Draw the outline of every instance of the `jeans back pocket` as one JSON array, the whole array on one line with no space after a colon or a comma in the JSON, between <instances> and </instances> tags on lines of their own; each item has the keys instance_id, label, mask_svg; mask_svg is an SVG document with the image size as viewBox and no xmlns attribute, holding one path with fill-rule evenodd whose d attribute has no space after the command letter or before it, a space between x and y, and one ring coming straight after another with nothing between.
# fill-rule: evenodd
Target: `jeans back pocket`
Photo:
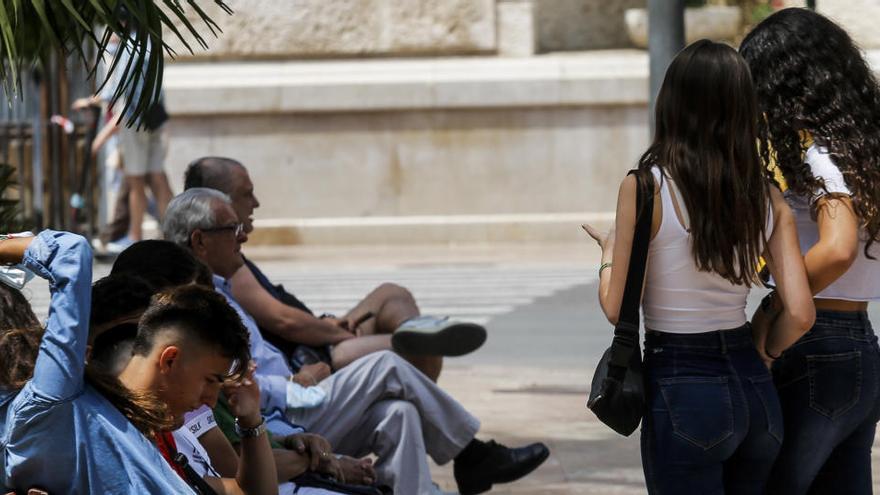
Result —
<instances>
[{"instance_id":1,"label":"jeans back pocket","mask_svg":"<svg viewBox=\"0 0 880 495\"><path fill-rule=\"evenodd\" d=\"M809 399L810 407L817 412L830 418L834 419L845 413L858 402L861 391L861 351L856 351L843 353L806 356L810 395Z\"/></svg>"},{"instance_id":2,"label":"jeans back pocket","mask_svg":"<svg viewBox=\"0 0 880 495\"><path fill-rule=\"evenodd\" d=\"M727 377L675 377L658 380L658 384L669 414L675 435L705 450L711 449L731 436L734 431L734 423L733 406Z\"/></svg>"}]
</instances>

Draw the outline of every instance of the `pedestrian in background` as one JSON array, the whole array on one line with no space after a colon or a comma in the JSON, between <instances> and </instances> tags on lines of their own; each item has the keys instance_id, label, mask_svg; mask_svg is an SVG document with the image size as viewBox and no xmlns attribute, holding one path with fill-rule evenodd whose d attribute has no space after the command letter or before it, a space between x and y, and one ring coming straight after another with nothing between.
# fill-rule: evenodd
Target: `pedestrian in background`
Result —
<instances>
[{"instance_id":1,"label":"pedestrian in background","mask_svg":"<svg viewBox=\"0 0 880 495\"><path fill-rule=\"evenodd\" d=\"M117 41L117 50L121 50L115 71L100 93L92 97L79 99L73 105L74 110L103 103L113 115L97 134L91 148L94 154L115 134L118 138L118 147L123 157L125 182L119 192L120 196L127 199L127 236L110 240L107 244L108 251L117 254L133 243L143 239L142 223L150 205L146 192L148 186L155 201L155 214L160 221L163 216L168 203L173 195L164 168L164 162L167 151L167 134L164 127L169 117L164 105L164 95L160 94L158 100L138 117L134 119L135 103L140 100L148 70L146 56L138 66L136 44L141 42L134 38L133 23L137 21L124 8L120 10L120 22L129 28L129 38ZM112 106L113 97L119 85L119 75L130 64L131 71L141 76L123 91L123 97ZM124 218L126 214L125 208L116 208L116 216ZM146 39L147 51L154 49ZM132 56L136 59L130 62Z\"/></svg>"}]
</instances>

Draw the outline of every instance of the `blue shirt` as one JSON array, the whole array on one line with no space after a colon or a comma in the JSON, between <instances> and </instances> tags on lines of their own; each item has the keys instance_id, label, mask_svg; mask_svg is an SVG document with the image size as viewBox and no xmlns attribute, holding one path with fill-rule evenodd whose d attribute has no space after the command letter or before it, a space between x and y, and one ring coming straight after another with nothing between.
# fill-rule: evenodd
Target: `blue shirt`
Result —
<instances>
[{"instance_id":1,"label":"blue shirt","mask_svg":"<svg viewBox=\"0 0 880 495\"><path fill-rule=\"evenodd\" d=\"M46 329L39 349L33 377L9 403L1 442L4 446L5 470L9 487L23 490L37 485L51 493L84 493L118 494L138 493L189 494L194 493L170 467L153 444L138 430L103 396L84 382L84 365L90 310L92 260L90 246L82 237L67 233L44 231L35 238L26 251L22 265L49 281L52 296Z\"/></svg>"},{"instance_id":2,"label":"blue shirt","mask_svg":"<svg viewBox=\"0 0 880 495\"><path fill-rule=\"evenodd\" d=\"M257 364L256 377L258 381L261 395L261 408L266 415L276 411L285 411L287 406L287 383L292 372L283 353L276 347L263 338L255 321L237 302L232 294L230 283L225 279L215 274L213 278L215 289L226 298L231 307L236 311L249 333L251 357Z\"/></svg>"},{"instance_id":3,"label":"blue shirt","mask_svg":"<svg viewBox=\"0 0 880 495\"><path fill-rule=\"evenodd\" d=\"M0 390L0 450L5 450L5 446L1 443L5 435L5 419L8 409L10 403L17 393L17 391ZM0 489L7 488L5 469L5 455L0 455Z\"/></svg>"}]
</instances>

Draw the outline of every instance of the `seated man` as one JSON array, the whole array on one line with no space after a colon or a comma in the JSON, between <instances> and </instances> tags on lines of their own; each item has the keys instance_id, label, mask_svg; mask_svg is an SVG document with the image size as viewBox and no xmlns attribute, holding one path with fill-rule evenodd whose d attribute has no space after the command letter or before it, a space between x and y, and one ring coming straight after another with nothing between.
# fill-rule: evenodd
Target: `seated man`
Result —
<instances>
[{"instance_id":1,"label":"seated man","mask_svg":"<svg viewBox=\"0 0 880 495\"><path fill-rule=\"evenodd\" d=\"M272 285L264 274L250 260L244 259L244 266L231 277L233 295L245 310L253 316L267 339L285 352L285 347L274 338L310 346L332 345L331 357L333 369L339 369L368 353L392 348L436 382L442 367L442 356L458 356L474 351L482 345L486 337L485 329L480 325L421 315L411 292L390 282L380 285L342 317L315 317L309 308L293 295L285 292L283 287ZM185 188L202 187L220 190L230 196L233 207L247 234L253 230L253 212L259 205L246 169L237 161L226 158L206 157L189 164L185 177Z\"/></svg>"},{"instance_id":2,"label":"seated man","mask_svg":"<svg viewBox=\"0 0 880 495\"><path fill-rule=\"evenodd\" d=\"M545 445L538 443L513 450L495 443L479 441L474 437L480 423L458 403L407 362L389 351L376 352L357 360L319 383L322 394L304 399L289 380L292 372L282 353L262 338L254 320L236 301L231 290L229 279L242 265L240 249L244 233L227 195L213 189L193 188L174 198L170 204L163 227L166 239L188 248L214 272L214 286L237 311L250 333L251 352L256 362L264 412L278 409L285 412L289 420L325 437L339 452L358 457L371 453L378 457L375 467L379 481L391 485L399 494L428 494L433 492L426 452L440 465L454 459L455 477L461 494L476 494L490 489L493 483L513 481L529 473L543 462L549 453Z\"/></svg>"},{"instance_id":3,"label":"seated man","mask_svg":"<svg viewBox=\"0 0 880 495\"><path fill-rule=\"evenodd\" d=\"M239 428L248 432L242 446L242 461L234 477L224 478L214 473L198 473L178 456L177 443L170 429L157 434L157 444L167 462L194 487L204 490L205 484L217 493L254 494L277 494L277 485L274 481L275 467L263 419L259 409L259 389L253 379L253 367L247 368L249 361L247 335L228 306L203 287L186 286L160 293L155 296L139 321L130 359L119 375L119 381L128 389L137 393L155 395L167 408L176 429L183 426L186 413L203 405L214 406L222 389L227 397Z\"/></svg>"}]
</instances>

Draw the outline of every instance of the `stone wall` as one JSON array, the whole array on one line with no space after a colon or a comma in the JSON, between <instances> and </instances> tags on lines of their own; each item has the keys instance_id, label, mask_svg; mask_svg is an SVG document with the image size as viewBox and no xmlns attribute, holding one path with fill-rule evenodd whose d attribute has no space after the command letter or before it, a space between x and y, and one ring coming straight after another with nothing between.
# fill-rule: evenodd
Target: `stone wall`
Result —
<instances>
[{"instance_id":1,"label":"stone wall","mask_svg":"<svg viewBox=\"0 0 880 495\"><path fill-rule=\"evenodd\" d=\"M535 9L538 43L538 51L543 52L617 48L632 46L625 31L623 12L628 8L645 7L647 0L535 0Z\"/></svg>"},{"instance_id":2,"label":"stone wall","mask_svg":"<svg viewBox=\"0 0 880 495\"><path fill-rule=\"evenodd\" d=\"M362 56L468 54L494 51L496 47L495 30L495 0L225 0L235 13L231 17L210 2L200 2L211 18L216 21L222 31L218 38L206 36L209 46L207 52L199 50L194 58L253 59L280 58L324 58ZM183 60L192 58L178 43L174 43ZM191 12L190 20L198 18Z\"/></svg>"},{"instance_id":3,"label":"stone wall","mask_svg":"<svg viewBox=\"0 0 880 495\"><path fill-rule=\"evenodd\" d=\"M871 49L880 48L880 30L877 25L880 21L880 0L817 0L817 10L832 18L843 26L863 49Z\"/></svg>"},{"instance_id":4,"label":"stone wall","mask_svg":"<svg viewBox=\"0 0 880 495\"><path fill-rule=\"evenodd\" d=\"M210 119L179 117L173 118L173 139L168 162L169 173L179 185L184 165L199 155L235 156L249 167L261 204L259 218L306 218L428 215L471 215L606 211L615 203L616 185L647 144L645 107L529 109L293 115L219 116Z\"/></svg>"},{"instance_id":5,"label":"stone wall","mask_svg":"<svg viewBox=\"0 0 880 495\"><path fill-rule=\"evenodd\" d=\"M515 58L477 57L419 60L318 61L206 64L173 64L166 74L166 104L172 116L169 126L171 145L166 165L175 189L179 191L184 165L199 156L217 155L235 157L248 166L262 206L257 214L261 235L274 230L272 242L294 243L437 242L580 240L579 222L608 220L614 207L618 183L647 145L647 57L642 51L600 52Z\"/></svg>"},{"instance_id":6,"label":"stone wall","mask_svg":"<svg viewBox=\"0 0 880 495\"><path fill-rule=\"evenodd\" d=\"M220 27L223 33L217 38L206 36L210 48L191 56L179 43L171 42L183 59L293 59L353 57L386 57L487 54L527 56L535 52L573 51L631 47L624 25L624 11L629 8L645 7L645 0L283 0L226 0L235 12L231 17L210 2L200 2ZM880 0L817 0L818 9L841 23L865 49L880 48L880 31L876 27L880 14ZM786 6L804 6L804 0L783 0Z\"/></svg>"}]
</instances>

